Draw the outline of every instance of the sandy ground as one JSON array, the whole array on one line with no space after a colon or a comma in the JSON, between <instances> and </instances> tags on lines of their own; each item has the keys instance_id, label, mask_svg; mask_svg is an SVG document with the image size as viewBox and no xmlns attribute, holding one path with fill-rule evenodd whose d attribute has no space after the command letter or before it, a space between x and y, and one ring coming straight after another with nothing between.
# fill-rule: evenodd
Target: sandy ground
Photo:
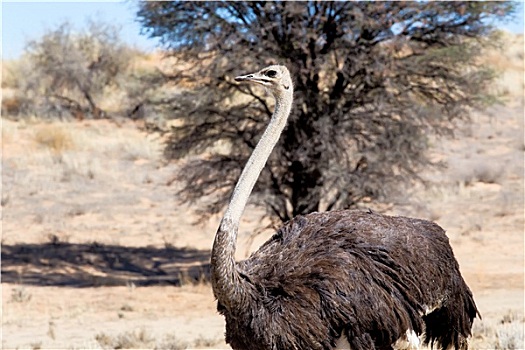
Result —
<instances>
[{"instance_id":1,"label":"sandy ground","mask_svg":"<svg viewBox=\"0 0 525 350\"><path fill-rule=\"evenodd\" d=\"M15 122L3 119L2 146L2 349L44 348L53 349L148 348L171 349L198 348L228 348L223 339L224 321L217 313L209 284L205 279L211 244L218 220L215 216L207 222L196 222L191 206L178 206L175 200L176 186L167 186L177 164L163 164L160 141L142 132L131 122L118 127L106 121L46 124L38 121ZM430 183L428 187L417 186L407 197L409 204L393 206L388 213L414 216L433 220L446 229L464 277L471 288L484 319L474 323L473 349L522 349L524 312L524 213L523 36L516 43L494 59L506 69L499 84L507 95L506 103L474 114L471 122L458 126L455 138L432 140L432 156L445 162L446 168L423 173ZM249 207L241 224L239 259L266 239L264 235L248 245L250 232L260 224L260 212Z\"/></svg>"}]
</instances>

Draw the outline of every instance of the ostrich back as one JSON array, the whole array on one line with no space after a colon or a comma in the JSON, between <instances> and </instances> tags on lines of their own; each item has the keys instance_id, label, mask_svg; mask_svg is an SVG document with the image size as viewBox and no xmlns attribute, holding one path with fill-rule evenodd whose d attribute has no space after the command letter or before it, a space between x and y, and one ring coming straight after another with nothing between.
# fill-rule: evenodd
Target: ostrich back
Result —
<instances>
[{"instance_id":1,"label":"ostrich back","mask_svg":"<svg viewBox=\"0 0 525 350\"><path fill-rule=\"evenodd\" d=\"M466 349L473 319L478 312L473 300L472 294L462 277L445 232L436 224L428 221L402 217L392 217L369 212L348 210L312 214L297 217L286 224L270 239L246 260L239 262L237 268L246 302L241 309L228 310L219 304L218 309L226 318L226 340L235 349L333 349L338 338L344 334L353 350L388 349L410 329L419 335L425 332L425 342L436 343L440 348Z\"/></svg>"}]
</instances>

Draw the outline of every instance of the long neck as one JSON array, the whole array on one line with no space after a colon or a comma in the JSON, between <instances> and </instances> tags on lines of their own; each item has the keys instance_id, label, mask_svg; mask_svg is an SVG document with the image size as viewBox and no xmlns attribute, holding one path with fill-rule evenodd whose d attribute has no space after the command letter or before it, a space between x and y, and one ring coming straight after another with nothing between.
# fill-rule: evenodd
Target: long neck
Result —
<instances>
[{"instance_id":1,"label":"long neck","mask_svg":"<svg viewBox=\"0 0 525 350\"><path fill-rule=\"evenodd\" d=\"M230 201L215 237L211 260L211 278L214 294L218 301L228 309L235 305L242 305L243 297L243 282L235 268L235 257L237 235L240 219L255 184L262 170L278 140L286 122L291 109L293 91L287 91L286 96L276 97L275 109L270 122L244 168L235 187Z\"/></svg>"}]
</instances>

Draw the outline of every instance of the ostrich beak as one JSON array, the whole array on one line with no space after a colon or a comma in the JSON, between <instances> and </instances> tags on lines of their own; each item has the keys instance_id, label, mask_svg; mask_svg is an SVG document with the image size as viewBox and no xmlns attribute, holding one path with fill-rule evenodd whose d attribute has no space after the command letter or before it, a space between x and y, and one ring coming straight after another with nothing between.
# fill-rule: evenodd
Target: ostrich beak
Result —
<instances>
[{"instance_id":1,"label":"ostrich beak","mask_svg":"<svg viewBox=\"0 0 525 350\"><path fill-rule=\"evenodd\" d=\"M271 84L271 79L265 76L258 73L253 73L251 74L243 75L235 77L234 80L238 82L242 82L257 83L262 85L267 86Z\"/></svg>"}]
</instances>

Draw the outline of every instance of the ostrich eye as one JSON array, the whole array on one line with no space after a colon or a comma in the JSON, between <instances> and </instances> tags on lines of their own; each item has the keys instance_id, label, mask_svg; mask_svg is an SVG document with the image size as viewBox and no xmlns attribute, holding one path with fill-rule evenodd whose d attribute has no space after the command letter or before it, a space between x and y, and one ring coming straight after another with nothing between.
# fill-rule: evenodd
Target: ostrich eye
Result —
<instances>
[{"instance_id":1,"label":"ostrich eye","mask_svg":"<svg viewBox=\"0 0 525 350\"><path fill-rule=\"evenodd\" d=\"M277 74L278 73L274 70L270 70L266 72L265 75L271 78L275 77Z\"/></svg>"}]
</instances>

